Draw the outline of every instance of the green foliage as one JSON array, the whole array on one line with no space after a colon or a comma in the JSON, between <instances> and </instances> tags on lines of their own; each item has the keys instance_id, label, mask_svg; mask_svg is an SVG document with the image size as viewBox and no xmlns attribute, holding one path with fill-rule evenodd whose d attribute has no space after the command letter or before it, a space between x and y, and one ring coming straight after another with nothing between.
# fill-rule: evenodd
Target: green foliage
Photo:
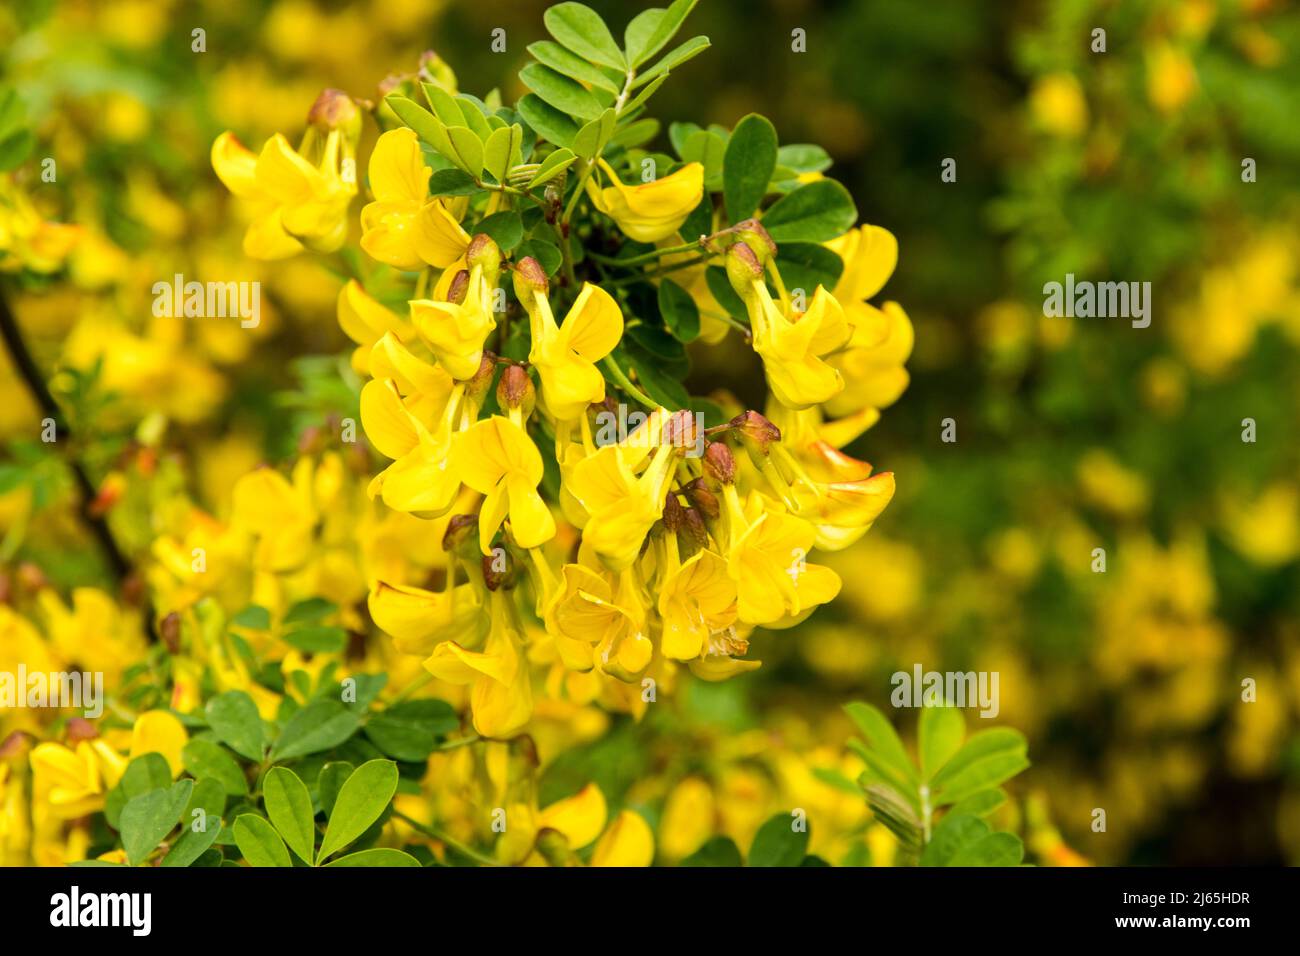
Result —
<instances>
[{"instance_id":1,"label":"green foliage","mask_svg":"<svg viewBox=\"0 0 1300 956\"><path fill-rule=\"evenodd\" d=\"M868 765L858 782L876 819L899 839L905 859L927 866L1012 866L1021 864L1024 853L1023 841L1013 833L995 830L984 818L996 812L1006 798L1000 786L1029 766L1026 741L1019 732L1006 728L990 728L967 736L965 721L958 707L923 707L920 715L917 738L918 761L914 763L900 737L885 716L869 703L853 702L845 708L864 739L850 741L849 747Z\"/></svg>"}]
</instances>

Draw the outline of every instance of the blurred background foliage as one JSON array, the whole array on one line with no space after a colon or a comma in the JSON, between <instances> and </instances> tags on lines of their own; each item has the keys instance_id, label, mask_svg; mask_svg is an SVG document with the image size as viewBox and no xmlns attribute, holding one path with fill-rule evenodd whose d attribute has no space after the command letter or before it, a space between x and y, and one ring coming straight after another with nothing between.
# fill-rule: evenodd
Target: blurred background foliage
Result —
<instances>
[{"instance_id":1,"label":"blurred background foliage","mask_svg":"<svg viewBox=\"0 0 1300 956\"><path fill-rule=\"evenodd\" d=\"M682 683L677 703L646 718L568 726L555 748L539 718L543 804L596 779L609 799L657 807L655 818L703 813L743 844L775 808L818 800L827 832L862 834L862 803L820 784L852 729L839 706L856 698L885 707L895 670L998 670L1002 722L1025 732L1034 766L1016 784L1033 860L1053 863L1060 836L1096 863L1300 863L1300 232L1300 12L1284 0L1063 0L974 4L901 0L703 2L691 22L714 43L657 94L660 116L730 126L752 109L772 117L784 141L824 144L865 221L889 228L900 239L899 267L885 294L905 305L917 328L909 391L850 451L897 475L896 501L859 545L831 561L846 582L840 599L798 630L756 635L760 672L722 684ZM526 44L542 38L543 0L218 0L23 0L0 11L0 65L34 121L38 157L57 158L58 182L44 187L30 162L25 185L44 214L82 229L65 277L17 276L9 298L65 409L116 535L138 557L171 528L163 501L182 492L208 513L225 516L234 479L260 463L320 454L329 421L356 414L356 390L333 309L341 278L306 259L269 264L248 260L207 157L214 136L227 127L252 144L278 130L294 136L322 86L373 99L387 72L411 70L427 48L453 65L462 89L483 93L527 62ZM61 589L110 581L69 507L72 480L32 439L37 413L12 370L0 364L0 525L7 590L16 604L35 575ZM151 285L176 273L263 281L263 322L257 330L150 317ZM1042 285L1075 277L1153 283L1151 328L1121 320L1043 318ZM699 379L738 390L759 371L752 354L699 364ZM659 847L664 859L686 857L709 834L679 822ZM623 24L641 4L590 0L611 23ZM206 53L191 53L192 28L206 29ZM506 53L488 48L495 27L507 30ZM942 419L956 420L957 442L940 441ZM791 52L794 29L806 31L807 53ZM1106 832L1092 831L1094 807L1107 810ZM940 180L944 159L956 159L956 182ZM1106 52L1092 51L1094 29L1106 30ZM1094 548L1106 549L1106 572L1094 572ZM1242 441L1245 418L1254 419L1258 440ZM1256 182L1242 182L1245 158L1255 161ZM1254 702L1241 700L1245 678L1258 686Z\"/></svg>"}]
</instances>

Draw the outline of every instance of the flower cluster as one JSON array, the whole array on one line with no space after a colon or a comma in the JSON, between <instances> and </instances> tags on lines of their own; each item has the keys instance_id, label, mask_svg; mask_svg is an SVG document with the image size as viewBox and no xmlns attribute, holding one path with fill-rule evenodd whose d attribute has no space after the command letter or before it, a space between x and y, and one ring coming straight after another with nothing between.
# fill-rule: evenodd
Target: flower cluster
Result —
<instances>
[{"instance_id":1,"label":"flower cluster","mask_svg":"<svg viewBox=\"0 0 1300 956\"><path fill-rule=\"evenodd\" d=\"M839 550L859 540L894 495L893 477L843 452L906 387L912 327L898 304L870 305L895 267L897 243L880 227L850 228L856 213L844 189L824 176L816 147L778 147L775 131L763 117L747 116L732 132L695 130L680 144L678 161L639 148L659 127L644 120L644 102L696 41L641 70L680 22L656 31L646 50L577 42L561 25L519 77L532 91L513 108L458 92L450 70L430 54L415 74L391 77L372 113L382 130L370 153L358 243L369 259L338 294L338 322L356 346L351 366L368 379L360 393L360 419L372 447L391 462L374 476L368 493L392 510L439 522L446 559L433 580L373 579L367 603L374 622L439 680L468 689L474 728L485 737L506 738L525 730L535 710L531 663L551 662L546 694L577 699L609 697L636 712L682 664L704 680L720 680L760 665L747 655L752 629L790 627L836 596L841 579L811 558L815 549ZM276 134L256 156L225 133L213 145L213 165L250 215L244 250L259 259L339 250L348 235L362 103L328 90L313 109L299 150ZM691 397L686 344L695 341L740 363L739 340L760 360L770 396L762 410L746 409L729 393Z\"/></svg>"}]
</instances>

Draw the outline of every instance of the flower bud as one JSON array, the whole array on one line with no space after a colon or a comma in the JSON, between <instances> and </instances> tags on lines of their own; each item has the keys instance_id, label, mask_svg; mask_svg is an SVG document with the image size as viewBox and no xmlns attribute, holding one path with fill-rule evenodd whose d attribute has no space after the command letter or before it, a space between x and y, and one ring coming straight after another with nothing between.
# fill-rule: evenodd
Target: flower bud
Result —
<instances>
[{"instance_id":1,"label":"flower bud","mask_svg":"<svg viewBox=\"0 0 1300 956\"><path fill-rule=\"evenodd\" d=\"M545 271L537 260L531 257L524 257L515 264L513 284L515 295L526 310L531 310L535 294L547 295L549 290L549 284Z\"/></svg>"},{"instance_id":2,"label":"flower bud","mask_svg":"<svg viewBox=\"0 0 1300 956\"><path fill-rule=\"evenodd\" d=\"M442 542L443 551L461 553L468 549L471 553L478 554L477 539L478 516L473 514L458 514L451 517L448 523Z\"/></svg>"},{"instance_id":3,"label":"flower bud","mask_svg":"<svg viewBox=\"0 0 1300 956\"><path fill-rule=\"evenodd\" d=\"M27 732L18 730L11 733L0 742L0 759L16 756L23 752L23 748L30 742L31 736Z\"/></svg>"},{"instance_id":4,"label":"flower bud","mask_svg":"<svg viewBox=\"0 0 1300 956\"><path fill-rule=\"evenodd\" d=\"M466 250L466 259L470 266L482 266L484 275L488 278L489 285L495 286L499 277L502 257L500 249L492 238L486 234L480 233L473 236Z\"/></svg>"},{"instance_id":5,"label":"flower bud","mask_svg":"<svg viewBox=\"0 0 1300 956\"><path fill-rule=\"evenodd\" d=\"M495 354L485 349L482 354L478 370L466 383L466 397L477 407L481 407L495 374L496 362Z\"/></svg>"},{"instance_id":6,"label":"flower bud","mask_svg":"<svg viewBox=\"0 0 1300 956\"><path fill-rule=\"evenodd\" d=\"M716 520L720 515L720 507L716 495L705 486L703 479L696 479L682 487L692 507L692 512L700 514L707 520Z\"/></svg>"},{"instance_id":7,"label":"flower bud","mask_svg":"<svg viewBox=\"0 0 1300 956\"><path fill-rule=\"evenodd\" d=\"M339 129L349 141L354 142L360 137L362 122L361 112L350 96L339 90L327 88L321 92L313 104L307 116L308 125L324 133Z\"/></svg>"},{"instance_id":8,"label":"flower bud","mask_svg":"<svg viewBox=\"0 0 1300 956\"><path fill-rule=\"evenodd\" d=\"M420 76L454 95L457 91L458 85L457 77L452 69L435 51L427 50L420 55L418 68Z\"/></svg>"},{"instance_id":9,"label":"flower bud","mask_svg":"<svg viewBox=\"0 0 1300 956\"><path fill-rule=\"evenodd\" d=\"M160 623L159 630L160 637L170 654L174 655L179 653L181 636L181 620L178 612L173 611L163 617Z\"/></svg>"},{"instance_id":10,"label":"flower bud","mask_svg":"<svg viewBox=\"0 0 1300 956\"><path fill-rule=\"evenodd\" d=\"M751 218L734 225L733 229L738 241L745 243L756 256L759 262L765 265L768 260L777 255L778 247L764 228L757 219Z\"/></svg>"},{"instance_id":11,"label":"flower bud","mask_svg":"<svg viewBox=\"0 0 1300 956\"><path fill-rule=\"evenodd\" d=\"M703 458L703 465L705 473L713 479L725 485L733 484L735 480L735 459L730 449L724 442L708 442Z\"/></svg>"},{"instance_id":12,"label":"flower bud","mask_svg":"<svg viewBox=\"0 0 1300 956\"><path fill-rule=\"evenodd\" d=\"M700 437L695 413L688 409L682 409L672 413L665 422L662 433L662 442L681 449L690 449L696 447Z\"/></svg>"},{"instance_id":13,"label":"flower bud","mask_svg":"<svg viewBox=\"0 0 1300 956\"><path fill-rule=\"evenodd\" d=\"M511 590L517 582L517 565L510 553L503 545L496 545L488 555L481 555L480 562L485 584L491 592L500 589Z\"/></svg>"},{"instance_id":14,"label":"flower bud","mask_svg":"<svg viewBox=\"0 0 1300 956\"><path fill-rule=\"evenodd\" d=\"M449 302L459 305L464 303L467 295L470 277L469 270L461 269L453 278L448 288L447 294Z\"/></svg>"},{"instance_id":15,"label":"flower bud","mask_svg":"<svg viewBox=\"0 0 1300 956\"><path fill-rule=\"evenodd\" d=\"M752 294L753 283L762 279L764 267L752 249L746 242L738 241L729 248L726 258L726 272L731 285L743 299Z\"/></svg>"},{"instance_id":16,"label":"flower bud","mask_svg":"<svg viewBox=\"0 0 1300 956\"><path fill-rule=\"evenodd\" d=\"M501 376L497 389L498 404L504 409L511 410L522 409L522 414L525 419L532 413L535 403L535 389L528 373L522 366L512 364L507 366Z\"/></svg>"},{"instance_id":17,"label":"flower bud","mask_svg":"<svg viewBox=\"0 0 1300 956\"><path fill-rule=\"evenodd\" d=\"M748 410L728 421L728 428L736 433L752 456L765 457L768 453L768 446L775 441L780 441L781 435L779 428L757 411Z\"/></svg>"},{"instance_id":18,"label":"flower bud","mask_svg":"<svg viewBox=\"0 0 1300 956\"><path fill-rule=\"evenodd\" d=\"M67 742L71 745L98 737L98 732L93 722L83 717L75 717L68 720L66 726Z\"/></svg>"},{"instance_id":19,"label":"flower bud","mask_svg":"<svg viewBox=\"0 0 1300 956\"><path fill-rule=\"evenodd\" d=\"M665 502L662 514L664 525L671 533L676 533L684 527L686 520L686 510L678 500L676 492L670 491L665 498Z\"/></svg>"}]
</instances>

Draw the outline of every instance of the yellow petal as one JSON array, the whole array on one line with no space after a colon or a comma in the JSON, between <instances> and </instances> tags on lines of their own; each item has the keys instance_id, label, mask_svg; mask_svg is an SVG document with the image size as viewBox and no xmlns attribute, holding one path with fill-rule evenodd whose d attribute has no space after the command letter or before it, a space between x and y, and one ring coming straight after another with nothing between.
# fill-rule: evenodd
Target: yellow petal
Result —
<instances>
[{"instance_id":1,"label":"yellow petal","mask_svg":"<svg viewBox=\"0 0 1300 956\"><path fill-rule=\"evenodd\" d=\"M624 810L615 819L598 843L591 860L591 865L595 867L648 867L654 858L654 837L649 825L641 815L631 810Z\"/></svg>"},{"instance_id":2,"label":"yellow petal","mask_svg":"<svg viewBox=\"0 0 1300 956\"><path fill-rule=\"evenodd\" d=\"M434 200L422 206L415 223L416 235L415 241L419 256L426 262L438 268L445 269L464 256L470 237L451 214L441 200Z\"/></svg>"},{"instance_id":3,"label":"yellow petal","mask_svg":"<svg viewBox=\"0 0 1300 956\"><path fill-rule=\"evenodd\" d=\"M606 825L607 807L603 794L595 784L589 783L575 795L552 804L540 811L540 826L558 831L567 838L571 848L576 849L582 848L597 838Z\"/></svg>"},{"instance_id":4,"label":"yellow petal","mask_svg":"<svg viewBox=\"0 0 1300 956\"><path fill-rule=\"evenodd\" d=\"M261 198L262 193L257 184L255 174L257 157L249 150L231 133L227 131L218 136L211 147L211 160L214 170L225 186L235 195L242 198Z\"/></svg>"},{"instance_id":5,"label":"yellow petal","mask_svg":"<svg viewBox=\"0 0 1300 956\"><path fill-rule=\"evenodd\" d=\"M173 778L179 775L183 768L181 752L188 740L188 734L179 720L168 711L154 710L139 715L133 725L129 757L133 759L147 753L158 753L166 759L171 769Z\"/></svg>"},{"instance_id":6,"label":"yellow petal","mask_svg":"<svg viewBox=\"0 0 1300 956\"><path fill-rule=\"evenodd\" d=\"M432 171L424 162L415 132L404 126L382 133L376 143L368 167L371 191L379 202L422 201L427 197L427 183Z\"/></svg>"},{"instance_id":7,"label":"yellow petal","mask_svg":"<svg viewBox=\"0 0 1300 956\"><path fill-rule=\"evenodd\" d=\"M402 403L394 383L389 380L372 380L363 387L360 399L360 409L363 426L367 436L376 449L390 459L400 459L418 445L419 435L415 421Z\"/></svg>"}]
</instances>

